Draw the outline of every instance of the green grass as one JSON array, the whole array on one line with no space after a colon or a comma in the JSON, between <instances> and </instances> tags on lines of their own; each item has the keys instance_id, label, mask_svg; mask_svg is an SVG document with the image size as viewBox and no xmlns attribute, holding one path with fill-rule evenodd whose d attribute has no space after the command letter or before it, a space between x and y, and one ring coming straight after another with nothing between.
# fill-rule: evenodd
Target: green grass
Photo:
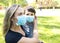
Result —
<instances>
[{"instance_id":1,"label":"green grass","mask_svg":"<svg viewBox=\"0 0 60 43\"><path fill-rule=\"evenodd\" d=\"M3 24L4 15L0 14L0 43L5 43L4 38L2 33L3 31L2 30L2 25L3 27L2 23Z\"/></svg>"},{"instance_id":2,"label":"green grass","mask_svg":"<svg viewBox=\"0 0 60 43\"><path fill-rule=\"evenodd\" d=\"M60 17L45 17L47 16L43 17L42 16L38 17L38 21L37 19L38 23L38 28L39 36L39 40L45 41L43 42L45 43L60 43L60 20L59 19ZM2 14L0 14L0 43L5 43L4 38L2 32L3 21L4 15Z\"/></svg>"},{"instance_id":3,"label":"green grass","mask_svg":"<svg viewBox=\"0 0 60 43\"><path fill-rule=\"evenodd\" d=\"M45 42L46 43L60 43L60 20L59 19L60 17L38 17L38 29L39 35L39 39Z\"/></svg>"}]
</instances>

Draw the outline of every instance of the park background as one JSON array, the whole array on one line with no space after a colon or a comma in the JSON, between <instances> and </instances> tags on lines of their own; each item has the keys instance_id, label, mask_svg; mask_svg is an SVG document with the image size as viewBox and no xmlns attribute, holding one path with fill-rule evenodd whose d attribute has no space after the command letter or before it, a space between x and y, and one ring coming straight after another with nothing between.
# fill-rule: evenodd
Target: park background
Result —
<instances>
[{"instance_id":1,"label":"park background","mask_svg":"<svg viewBox=\"0 0 60 43\"><path fill-rule=\"evenodd\" d=\"M0 43L5 43L5 41L3 35L3 27L2 29L3 25L3 21L5 14L6 9L13 4L19 4L23 7L29 6L33 6L36 10L37 14L36 12L37 20L38 25L37 23L38 28L39 38L39 40L43 41L45 43L60 43L60 2L59 4L60 0L0 0Z\"/></svg>"}]
</instances>

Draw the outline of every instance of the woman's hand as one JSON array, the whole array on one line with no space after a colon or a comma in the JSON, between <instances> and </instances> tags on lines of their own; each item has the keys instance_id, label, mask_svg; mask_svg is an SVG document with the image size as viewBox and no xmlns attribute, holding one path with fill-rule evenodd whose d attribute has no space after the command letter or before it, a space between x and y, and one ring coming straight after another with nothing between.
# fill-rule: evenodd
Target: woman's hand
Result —
<instances>
[{"instance_id":1,"label":"woman's hand","mask_svg":"<svg viewBox=\"0 0 60 43\"><path fill-rule=\"evenodd\" d=\"M39 41L39 40L33 37L33 38L22 37L18 42L19 43L38 43Z\"/></svg>"}]
</instances>

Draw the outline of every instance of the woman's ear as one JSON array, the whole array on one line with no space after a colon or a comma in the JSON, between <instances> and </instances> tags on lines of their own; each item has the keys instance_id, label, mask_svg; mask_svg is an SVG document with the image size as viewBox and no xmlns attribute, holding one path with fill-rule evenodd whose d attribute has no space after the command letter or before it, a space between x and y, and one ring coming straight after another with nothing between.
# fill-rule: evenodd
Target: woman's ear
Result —
<instances>
[{"instance_id":1,"label":"woman's ear","mask_svg":"<svg viewBox=\"0 0 60 43\"><path fill-rule=\"evenodd\" d=\"M17 21L18 20L14 17L12 18L11 19L11 20L14 25Z\"/></svg>"},{"instance_id":2,"label":"woman's ear","mask_svg":"<svg viewBox=\"0 0 60 43\"><path fill-rule=\"evenodd\" d=\"M13 21L13 17L12 16L11 21Z\"/></svg>"},{"instance_id":3,"label":"woman's ear","mask_svg":"<svg viewBox=\"0 0 60 43\"><path fill-rule=\"evenodd\" d=\"M13 18L12 16L11 21L15 21L16 20L14 16Z\"/></svg>"}]
</instances>

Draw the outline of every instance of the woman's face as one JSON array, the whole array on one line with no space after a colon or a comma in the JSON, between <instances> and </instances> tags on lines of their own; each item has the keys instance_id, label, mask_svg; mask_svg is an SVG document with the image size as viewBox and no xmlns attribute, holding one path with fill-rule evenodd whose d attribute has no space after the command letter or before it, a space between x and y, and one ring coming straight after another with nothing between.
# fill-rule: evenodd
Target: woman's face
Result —
<instances>
[{"instance_id":1,"label":"woman's face","mask_svg":"<svg viewBox=\"0 0 60 43\"><path fill-rule=\"evenodd\" d=\"M24 9L20 7L19 7L15 13L14 16L16 18L18 16L24 15Z\"/></svg>"},{"instance_id":2,"label":"woman's face","mask_svg":"<svg viewBox=\"0 0 60 43\"><path fill-rule=\"evenodd\" d=\"M12 18L13 24L16 24L17 20L17 17L23 15L24 15L24 9L20 7L16 10L16 11L13 17Z\"/></svg>"}]
</instances>

